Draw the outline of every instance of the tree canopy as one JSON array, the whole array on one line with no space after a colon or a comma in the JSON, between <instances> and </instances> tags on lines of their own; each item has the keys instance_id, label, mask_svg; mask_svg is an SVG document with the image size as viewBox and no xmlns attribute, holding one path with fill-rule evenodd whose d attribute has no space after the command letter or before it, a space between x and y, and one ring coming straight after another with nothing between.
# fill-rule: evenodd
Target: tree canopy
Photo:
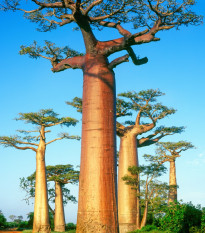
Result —
<instances>
[{"instance_id":1,"label":"tree canopy","mask_svg":"<svg viewBox=\"0 0 205 233\"><path fill-rule=\"evenodd\" d=\"M80 29L83 35L86 48L86 52L102 54L108 56L118 51L126 50L128 54L116 59L110 65L110 69L125 61L128 61L129 55L135 65L140 65L145 63L149 60L146 58L139 59L135 54L131 47L133 45L139 45L145 43L161 40L154 35L159 31L164 30L168 30L172 28L178 28L182 25L199 25L202 21L203 17L196 14L192 9L196 2L195 0L136 0L132 1L128 0L119 1L95 0L64 0L60 1L56 0L33 0L26 2L19 0L4 0L0 5L2 10L6 11L10 10L14 11L18 10L24 12L24 17L29 20L39 25L38 30L43 31L49 31L58 27L56 26L63 26L72 23L76 23L76 27ZM45 40L45 46L41 47L34 42L32 46L23 46L20 54L29 54L31 58L43 57L51 60L53 67L53 71L56 72L69 68L82 68L83 60L79 58L82 54L67 47L63 48L58 48L51 42ZM106 27L117 30L122 37L105 42L98 41L92 32L92 28L96 28L100 30ZM137 32L132 33L123 27L131 23ZM78 61L71 58L76 57Z\"/></svg>"},{"instance_id":2,"label":"tree canopy","mask_svg":"<svg viewBox=\"0 0 205 233\"><path fill-rule=\"evenodd\" d=\"M62 185L63 201L64 205L68 203L68 201L77 202L75 197L74 196L70 194L70 190L64 185L69 183L72 184L77 184L79 180L79 171L74 169L73 165L67 164L65 165L46 166L46 169L47 181L50 182L52 181L61 183ZM20 178L20 186L26 193L26 198L24 199L28 204L30 199L35 197L35 184L36 172L34 172L34 173L27 177ZM55 201L55 190L49 183L48 188L48 199L49 201L54 203Z\"/></svg>"},{"instance_id":3,"label":"tree canopy","mask_svg":"<svg viewBox=\"0 0 205 233\"><path fill-rule=\"evenodd\" d=\"M6 147L14 147L18 149L24 150L29 149L36 151L37 148L39 144L41 135L41 127L47 128L48 127L52 127L58 125L63 125L67 127L71 126L71 125L75 126L78 121L74 118L66 117L59 118L57 113L56 113L51 109L43 109L38 112L24 113L19 113L19 117L15 119L18 120L22 120L26 122L24 123L30 123L36 126L38 126L38 128L34 130L17 130L20 135L8 136L0 136L0 144L1 144ZM75 139L79 140L81 138L78 136L74 136L70 135L67 133L60 133L58 138L56 138L50 141L46 142L46 146L47 145L55 141L63 139ZM50 130L46 130L45 133L49 133L52 131ZM32 136L33 132L37 136Z\"/></svg>"}]
</instances>

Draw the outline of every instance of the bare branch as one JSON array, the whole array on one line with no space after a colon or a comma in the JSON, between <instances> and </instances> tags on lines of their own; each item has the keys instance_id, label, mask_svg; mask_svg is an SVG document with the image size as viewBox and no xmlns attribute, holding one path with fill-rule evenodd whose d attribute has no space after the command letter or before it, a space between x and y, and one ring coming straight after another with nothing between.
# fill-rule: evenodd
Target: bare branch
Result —
<instances>
[{"instance_id":1,"label":"bare branch","mask_svg":"<svg viewBox=\"0 0 205 233\"><path fill-rule=\"evenodd\" d=\"M127 51L132 60L135 65L142 65L147 63L148 62L148 58L146 57L145 57L141 59L137 58L137 57L132 48L130 46L129 48L128 46Z\"/></svg>"},{"instance_id":2,"label":"bare branch","mask_svg":"<svg viewBox=\"0 0 205 233\"><path fill-rule=\"evenodd\" d=\"M85 11L85 15L89 15L87 14L96 6L102 3L104 1L102 0L97 0L93 2L87 7L87 9Z\"/></svg>"},{"instance_id":3,"label":"bare branch","mask_svg":"<svg viewBox=\"0 0 205 233\"><path fill-rule=\"evenodd\" d=\"M46 145L47 145L58 140L60 140L64 139L64 137L60 137L55 139L54 139L46 143Z\"/></svg>"},{"instance_id":4,"label":"bare branch","mask_svg":"<svg viewBox=\"0 0 205 233\"><path fill-rule=\"evenodd\" d=\"M51 70L54 72L58 72L62 71L66 69L72 68L73 69L82 69L84 64L84 56L78 56L76 57L70 58L62 60L62 61L57 64L53 63L53 68Z\"/></svg>"},{"instance_id":5,"label":"bare branch","mask_svg":"<svg viewBox=\"0 0 205 233\"><path fill-rule=\"evenodd\" d=\"M122 63L127 62L129 62L128 57L129 59L129 55L126 55L122 56L113 60L109 65L108 67L109 69L113 69L114 68Z\"/></svg>"}]
</instances>

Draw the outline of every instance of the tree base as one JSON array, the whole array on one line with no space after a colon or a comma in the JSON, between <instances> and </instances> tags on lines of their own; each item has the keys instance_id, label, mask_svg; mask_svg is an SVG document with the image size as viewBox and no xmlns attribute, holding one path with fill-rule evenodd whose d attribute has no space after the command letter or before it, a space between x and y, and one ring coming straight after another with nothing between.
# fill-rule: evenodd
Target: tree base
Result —
<instances>
[{"instance_id":1,"label":"tree base","mask_svg":"<svg viewBox=\"0 0 205 233\"><path fill-rule=\"evenodd\" d=\"M38 228L32 230L34 231L31 232L35 233L39 233L37 232L42 233L50 233L51 231L50 225L42 225L37 229Z\"/></svg>"},{"instance_id":2,"label":"tree base","mask_svg":"<svg viewBox=\"0 0 205 233\"><path fill-rule=\"evenodd\" d=\"M59 232L65 232L65 225L57 225L56 227L55 225L54 231Z\"/></svg>"},{"instance_id":3,"label":"tree base","mask_svg":"<svg viewBox=\"0 0 205 233\"><path fill-rule=\"evenodd\" d=\"M107 224L100 219L99 216L99 212L97 213L91 212L93 213L87 213L87 216L80 216L78 213L78 217L76 233L118 233L118 226L114 224L116 223L115 221L114 223L107 221ZM103 217L101 218L105 220L106 219L104 215L104 218Z\"/></svg>"},{"instance_id":4,"label":"tree base","mask_svg":"<svg viewBox=\"0 0 205 233\"><path fill-rule=\"evenodd\" d=\"M119 233L125 233L136 230L137 228L137 226L133 224L129 224L123 223L125 224L119 224Z\"/></svg>"}]
</instances>

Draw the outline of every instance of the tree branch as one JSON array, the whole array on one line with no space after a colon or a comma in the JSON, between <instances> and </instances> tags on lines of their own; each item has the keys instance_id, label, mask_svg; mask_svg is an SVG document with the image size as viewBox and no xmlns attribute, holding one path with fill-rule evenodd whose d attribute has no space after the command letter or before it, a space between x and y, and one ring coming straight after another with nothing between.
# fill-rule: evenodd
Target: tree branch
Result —
<instances>
[{"instance_id":1,"label":"tree branch","mask_svg":"<svg viewBox=\"0 0 205 233\"><path fill-rule=\"evenodd\" d=\"M97 0L93 2L86 8L88 9L86 9L84 14L87 15L88 15L89 12L96 6L102 3L104 1L102 0Z\"/></svg>"},{"instance_id":2,"label":"tree branch","mask_svg":"<svg viewBox=\"0 0 205 233\"><path fill-rule=\"evenodd\" d=\"M63 137L59 137L61 138L57 138L50 141L45 144L47 145L58 140L61 140L65 138Z\"/></svg>"},{"instance_id":3,"label":"tree branch","mask_svg":"<svg viewBox=\"0 0 205 233\"><path fill-rule=\"evenodd\" d=\"M142 65L147 63L148 62L148 58L146 57L145 57L141 59L137 58L136 55L131 47L129 47L126 49L134 64L137 65Z\"/></svg>"},{"instance_id":4,"label":"tree branch","mask_svg":"<svg viewBox=\"0 0 205 233\"><path fill-rule=\"evenodd\" d=\"M33 147L20 147L13 144L11 145L17 149L25 150L30 149L36 152L38 152L36 151L38 150Z\"/></svg>"},{"instance_id":5,"label":"tree branch","mask_svg":"<svg viewBox=\"0 0 205 233\"><path fill-rule=\"evenodd\" d=\"M108 68L111 69L112 69L121 64L122 63L130 61L128 60L129 56L130 55L125 55L123 56L122 56L113 60L109 65Z\"/></svg>"},{"instance_id":6,"label":"tree branch","mask_svg":"<svg viewBox=\"0 0 205 233\"><path fill-rule=\"evenodd\" d=\"M60 62L56 64L57 63L53 62L53 68L51 70L54 72L58 72L62 71L66 69L72 68L73 69L78 69L76 68L82 69L84 64L84 56L78 56L76 57L65 59Z\"/></svg>"}]
</instances>

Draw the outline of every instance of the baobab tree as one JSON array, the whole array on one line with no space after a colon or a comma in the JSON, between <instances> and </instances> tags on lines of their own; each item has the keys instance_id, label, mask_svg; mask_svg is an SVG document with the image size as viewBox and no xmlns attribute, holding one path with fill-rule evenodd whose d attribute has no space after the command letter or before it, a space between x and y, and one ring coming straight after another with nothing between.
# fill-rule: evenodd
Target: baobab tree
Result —
<instances>
[{"instance_id":1,"label":"baobab tree","mask_svg":"<svg viewBox=\"0 0 205 233\"><path fill-rule=\"evenodd\" d=\"M157 98L165 94L158 90L149 89L149 90L137 92L127 92L117 95L122 98L121 101L123 105L118 107L117 118L128 114L127 109L128 103L130 108L136 115L135 122L131 121L126 121L124 124L117 121L117 134L120 138L119 162L118 165L118 212L120 232L124 233L136 229L140 229L141 224L140 221L140 212L139 195L140 189L138 189L138 196L130 186L126 185L122 179L127 173L128 167L138 167L139 165L137 149L137 137L142 134L147 132L153 129L158 121L176 112L176 110L172 108L169 108L161 104L157 100ZM148 123L141 122L144 118Z\"/></svg>"},{"instance_id":2,"label":"baobab tree","mask_svg":"<svg viewBox=\"0 0 205 233\"><path fill-rule=\"evenodd\" d=\"M191 8L195 5L195 1L185 0L168 0L164 1L156 0L145 0L141 1L137 0L132 1L128 0L120 1L94 0L44 0L32 0L28 1L30 10L26 10L25 2L21 0L5 0L1 5L3 10L16 10L23 11L27 19L39 24L41 30L45 31L49 31L59 26L64 26L71 23L75 23L80 30L82 34L86 50L86 54L82 56L75 56L72 51L63 58L59 55L59 50L49 44L43 48L39 47L35 44L29 47L22 47L21 54L28 54L36 58L41 56L50 60L52 64L52 72L59 72L70 68L74 69L78 68L83 70L84 81L83 90L82 148L79 187L79 201L77 227L77 232L118 232L116 197L116 150L115 127L116 123L115 118L115 81L113 69L118 65L127 61L130 56L135 65L145 64L148 60L146 57L141 59L137 58L132 48L133 45L138 45L161 40L155 36L157 32L174 28L178 28L182 25L198 25L202 22L202 17L195 14ZM95 36L93 32L93 28L105 28L105 27L117 30L120 34L119 38L106 41L99 41ZM109 62L108 57L115 53L124 50L128 53ZM138 31L133 33L125 29L125 25L132 23Z\"/></svg>"},{"instance_id":3,"label":"baobab tree","mask_svg":"<svg viewBox=\"0 0 205 233\"><path fill-rule=\"evenodd\" d=\"M77 184L79 180L79 171L74 169L73 165L67 164L65 165L46 166L46 171L47 181L50 182L54 182L55 184L55 189L48 187L48 199L49 203L50 201L55 203L55 209L51 208L50 203L49 205L49 209L53 215L54 219L54 231L59 232L65 232L65 224L64 205L68 203L68 201L71 201L75 203L77 202L75 197L72 195L70 195L70 190L64 186L66 185L64 184ZM20 187L27 192L27 196L25 200L28 202L29 199L34 197L35 195L35 181L36 173L34 172L33 174L26 178L21 178L20 181Z\"/></svg>"},{"instance_id":4,"label":"baobab tree","mask_svg":"<svg viewBox=\"0 0 205 233\"><path fill-rule=\"evenodd\" d=\"M167 127L161 126L156 128L154 132L145 137L138 138L138 136L151 130L156 126L157 121L171 114L175 113L175 110L162 105L156 102L157 98L165 94L157 90L150 89L145 91L140 91L139 93L133 92L128 92L120 94L117 96L127 97L123 99L117 97L116 108L116 114L117 118L129 116L137 113L136 122L129 120L122 124L118 119L116 123L117 134L120 138L121 146L119 155L121 154L118 165L119 166L118 177L118 212L120 228L120 232L125 232L133 230L137 228L140 229L141 225L140 216L140 209L139 198L140 194L139 192L138 197L131 187L125 184L122 179L125 175L129 166L138 166L138 159L137 148L147 146L156 143L165 136L183 132L184 127ZM78 112L82 112L82 99L76 96L73 100L65 103L76 108ZM140 122L142 117L148 119L152 122L147 124Z\"/></svg>"},{"instance_id":5,"label":"baobab tree","mask_svg":"<svg viewBox=\"0 0 205 233\"><path fill-rule=\"evenodd\" d=\"M157 146L155 159L160 161L161 164L167 162L171 163L170 164L169 179L169 192L168 203L177 201L177 187L176 170L176 166L175 161L176 163L176 158L181 157L181 152L182 152L195 147L192 144L192 143L184 141L180 141L178 142L161 142L157 143Z\"/></svg>"},{"instance_id":6,"label":"baobab tree","mask_svg":"<svg viewBox=\"0 0 205 233\"><path fill-rule=\"evenodd\" d=\"M30 131L26 130L18 130L18 132L24 134L24 136L0 136L0 144L6 147L13 147L17 149L24 150L30 149L36 153L36 169L35 198L34 211L33 232L50 232L49 215L48 201L47 190L46 169L45 162L45 154L47 145L59 140L66 139L79 139L79 136L71 136L66 133L62 133L59 137L46 142L46 133L50 133L52 131L45 129L58 125L70 127L71 125L76 126L77 120L73 118L68 117L64 117L60 118L52 109L43 109L38 112L24 113L19 113L19 117L15 120L21 120L39 127L37 128L39 129ZM37 135L35 136L30 135L30 133L37 133Z\"/></svg>"}]
</instances>

